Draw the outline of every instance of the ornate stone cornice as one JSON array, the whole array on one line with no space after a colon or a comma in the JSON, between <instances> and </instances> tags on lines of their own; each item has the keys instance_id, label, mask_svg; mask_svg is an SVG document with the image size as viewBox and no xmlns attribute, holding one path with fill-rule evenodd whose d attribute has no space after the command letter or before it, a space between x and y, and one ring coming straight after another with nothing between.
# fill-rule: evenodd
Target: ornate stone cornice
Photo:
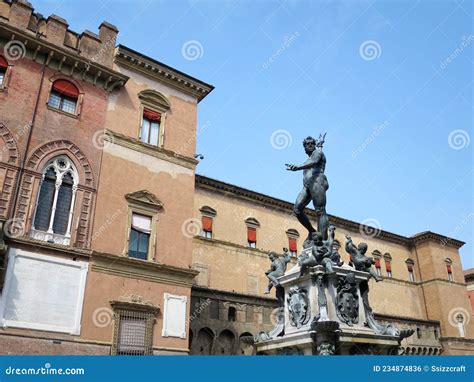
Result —
<instances>
[{"instance_id":1,"label":"ornate stone cornice","mask_svg":"<svg viewBox=\"0 0 474 382\"><path fill-rule=\"evenodd\" d=\"M217 180L200 175L196 175L196 187L205 190L213 191L226 195L231 194L241 199L264 205L268 207L277 209L286 213L291 213L293 207L292 203L260 193L237 186ZM380 229L374 237L375 238L387 241L410 248L423 241L436 241L441 244L458 249L465 243L461 241L430 232L426 232L415 235L411 238L389 232ZM329 215L329 221L337 227L343 228L353 232L360 232L361 224L356 222L333 215ZM317 217L314 210L306 208L304 213L313 218Z\"/></svg>"},{"instance_id":2,"label":"ornate stone cornice","mask_svg":"<svg viewBox=\"0 0 474 382\"><path fill-rule=\"evenodd\" d=\"M104 89L110 91L123 86L129 78L127 76L80 55L78 50L64 46L60 47L42 38L32 31L28 30L21 30L11 25L0 19L0 45L3 46L10 41L15 40L19 41L25 48L25 57L40 64L44 64L49 67L75 79L86 81ZM9 63L14 64L15 60Z\"/></svg>"},{"instance_id":3,"label":"ornate stone cornice","mask_svg":"<svg viewBox=\"0 0 474 382\"><path fill-rule=\"evenodd\" d=\"M199 272L195 270L158 263L129 258L129 257L115 255L93 251L91 258L91 271L123 277L149 281L159 283L189 287L193 286L193 280Z\"/></svg>"},{"instance_id":4,"label":"ornate stone cornice","mask_svg":"<svg viewBox=\"0 0 474 382\"><path fill-rule=\"evenodd\" d=\"M411 237L412 244L418 244L424 242L436 242L443 246L448 246L457 248L461 248L465 243L465 242L452 238L428 231L419 233Z\"/></svg>"},{"instance_id":5,"label":"ornate stone cornice","mask_svg":"<svg viewBox=\"0 0 474 382\"><path fill-rule=\"evenodd\" d=\"M28 246L34 247L35 252L39 248L46 250L50 250L62 253L74 257L80 256L88 258L91 256L92 252L91 250L81 249L75 247L69 246L38 240L31 239L26 237L18 237L14 238L10 237L11 238L7 238L7 242L11 245L12 244Z\"/></svg>"},{"instance_id":6,"label":"ornate stone cornice","mask_svg":"<svg viewBox=\"0 0 474 382\"><path fill-rule=\"evenodd\" d=\"M104 138L108 142L122 146L163 160L194 170L194 169L198 162L196 159L175 153L175 152L154 146L142 142L138 140L111 130L107 129Z\"/></svg>"},{"instance_id":7,"label":"ornate stone cornice","mask_svg":"<svg viewBox=\"0 0 474 382\"><path fill-rule=\"evenodd\" d=\"M120 65L127 67L133 71L137 71L167 84L196 98L200 101L211 92L215 87L168 66L160 62L122 45L119 45L116 49L115 62Z\"/></svg>"}]
</instances>

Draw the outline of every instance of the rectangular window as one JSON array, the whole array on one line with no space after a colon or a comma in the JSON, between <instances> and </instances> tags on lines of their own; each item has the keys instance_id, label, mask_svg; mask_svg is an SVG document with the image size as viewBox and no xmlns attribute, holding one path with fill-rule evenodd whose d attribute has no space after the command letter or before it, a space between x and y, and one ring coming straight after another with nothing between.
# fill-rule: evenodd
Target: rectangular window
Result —
<instances>
[{"instance_id":1,"label":"rectangular window","mask_svg":"<svg viewBox=\"0 0 474 382\"><path fill-rule=\"evenodd\" d=\"M447 267L448 279L450 282L454 281L452 272L452 268L451 264L447 264L446 267Z\"/></svg>"},{"instance_id":2,"label":"rectangular window","mask_svg":"<svg viewBox=\"0 0 474 382\"><path fill-rule=\"evenodd\" d=\"M413 267L413 265L411 264L407 264L407 266L409 277L409 281L414 282L415 280L414 272Z\"/></svg>"},{"instance_id":3,"label":"rectangular window","mask_svg":"<svg viewBox=\"0 0 474 382\"><path fill-rule=\"evenodd\" d=\"M5 77L6 71L4 69L0 69L0 88L3 85Z\"/></svg>"},{"instance_id":4,"label":"rectangular window","mask_svg":"<svg viewBox=\"0 0 474 382\"><path fill-rule=\"evenodd\" d=\"M297 256L297 240L294 238L288 238L289 242L289 250L291 255L293 256Z\"/></svg>"},{"instance_id":5,"label":"rectangular window","mask_svg":"<svg viewBox=\"0 0 474 382\"><path fill-rule=\"evenodd\" d=\"M119 335L117 347L117 353L121 355L145 355L145 342L146 322L146 318L136 317L124 316L120 318L119 329Z\"/></svg>"},{"instance_id":6,"label":"rectangular window","mask_svg":"<svg viewBox=\"0 0 474 382\"><path fill-rule=\"evenodd\" d=\"M208 238L212 238L212 232L213 220L212 218L207 216L203 216L202 219L202 230L201 235L204 237Z\"/></svg>"},{"instance_id":7,"label":"rectangular window","mask_svg":"<svg viewBox=\"0 0 474 382\"><path fill-rule=\"evenodd\" d=\"M153 355L153 326L157 310L147 310L141 309L133 310L129 308L114 306L114 332L111 355Z\"/></svg>"},{"instance_id":8,"label":"rectangular window","mask_svg":"<svg viewBox=\"0 0 474 382\"><path fill-rule=\"evenodd\" d=\"M248 246L251 248L256 248L256 228L252 227L247 227L248 235Z\"/></svg>"},{"instance_id":9,"label":"rectangular window","mask_svg":"<svg viewBox=\"0 0 474 382\"><path fill-rule=\"evenodd\" d=\"M161 118L161 114L146 108L143 111L143 115L141 128L140 135L140 139L142 142L157 146L159 142L159 134Z\"/></svg>"},{"instance_id":10,"label":"rectangular window","mask_svg":"<svg viewBox=\"0 0 474 382\"><path fill-rule=\"evenodd\" d=\"M75 114L76 112L77 99L59 93L55 91L52 91L49 98L48 104L52 107L68 113Z\"/></svg>"},{"instance_id":11,"label":"rectangular window","mask_svg":"<svg viewBox=\"0 0 474 382\"><path fill-rule=\"evenodd\" d=\"M387 275L387 277L392 278L391 261L387 260L386 259L385 264Z\"/></svg>"},{"instance_id":12,"label":"rectangular window","mask_svg":"<svg viewBox=\"0 0 474 382\"><path fill-rule=\"evenodd\" d=\"M151 230L151 217L137 214L133 213L132 218L129 241L129 248L128 253L129 257L145 260L149 259L148 258Z\"/></svg>"}]
</instances>

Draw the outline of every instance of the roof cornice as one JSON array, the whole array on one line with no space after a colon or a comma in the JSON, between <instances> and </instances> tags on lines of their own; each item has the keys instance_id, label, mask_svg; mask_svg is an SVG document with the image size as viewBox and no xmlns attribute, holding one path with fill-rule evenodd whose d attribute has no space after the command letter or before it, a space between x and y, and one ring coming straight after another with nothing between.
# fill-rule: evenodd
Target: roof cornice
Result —
<instances>
[{"instance_id":1,"label":"roof cornice","mask_svg":"<svg viewBox=\"0 0 474 382\"><path fill-rule=\"evenodd\" d=\"M49 67L75 79L82 80L104 89L110 91L123 86L128 80L127 76L112 69L100 64L80 55L76 49L68 48L64 46L60 47L38 36L34 32L27 30L21 30L5 22L0 19L0 42L5 45L8 41L15 40L19 41L26 48L25 57L40 64L44 64ZM9 62L14 63L15 61Z\"/></svg>"},{"instance_id":2,"label":"roof cornice","mask_svg":"<svg viewBox=\"0 0 474 382\"><path fill-rule=\"evenodd\" d=\"M201 175L196 175L195 182L197 187L227 195L231 194L236 197L256 203L260 203L277 209L283 210L287 213L293 209L293 203L240 187ZM438 242L439 244L449 246L458 249L464 244L464 242L431 232L426 232L418 234L410 238L383 230L378 230L374 238L387 241L404 246L409 248L425 241ZM338 227L344 228L353 232L360 232L361 224L347 219L332 215L328 215L331 223ZM314 210L306 208L304 213L313 218L317 217Z\"/></svg>"},{"instance_id":3,"label":"roof cornice","mask_svg":"<svg viewBox=\"0 0 474 382\"><path fill-rule=\"evenodd\" d=\"M187 94L197 98L198 102L208 95L215 87L173 68L122 45L118 45L116 49L115 58L115 63L122 65L165 83Z\"/></svg>"}]
</instances>

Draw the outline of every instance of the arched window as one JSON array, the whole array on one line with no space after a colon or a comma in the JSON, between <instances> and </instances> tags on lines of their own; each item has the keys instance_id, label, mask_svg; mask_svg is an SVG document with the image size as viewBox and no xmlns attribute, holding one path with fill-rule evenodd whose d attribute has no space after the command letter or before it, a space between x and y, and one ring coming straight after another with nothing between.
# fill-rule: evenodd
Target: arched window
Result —
<instances>
[{"instance_id":1,"label":"arched window","mask_svg":"<svg viewBox=\"0 0 474 382\"><path fill-rule=\"evenodd\" d=\"M228 310L228 321L233 322L237 321L236 320L236 308L231 306Z\"/></svg>"},{"instance_id":2,"label":"arched window","mask_svg":"<svg viewBox=\"0 0 474 382\"><path fill-rule=\"evenodd\" d=\"M9 67L8 63L4 57L2 56L0 56L0 89L5 87L6 83L8 69Z\"/></svg>"},{"instance_id":3,"label":"arched window","mask_svg":"<svg viewBox=\"0 0 474 382\"><path fill-rule=\"evenodd\" d=\"M48 105L53 108L60 110L67 113L73 114L77 114L77 107L79 96L79 90L74 84L69 81L63 79L59 79L54 81L49 98Z\"/></svg>"},{"instance_id":4,"label":"arched window","mask_svg":"<svg viewBox=\"0 0 474 382\"><path fill-rule=\"evenodd\" d=\"M31 233L31 238L68 245L70 242L72 217L78 181L77 171L72 162L65 156L60 156L49 161L45 167L38 196L34 220Z\"/></svg>"},{"instance_id":5,"label":"arched window","mask_svg":"<svg viewBox=\"0 0 474 382\"><path fill-rule=\"evenodd\" d=\"M156 146L161 147L164 141L164 125L166 113L170 108L170 104L164 96L153 90L145 90L138 95L141 102L141 120L139 138L142 142Z\"/></svg>"}]
</instances>

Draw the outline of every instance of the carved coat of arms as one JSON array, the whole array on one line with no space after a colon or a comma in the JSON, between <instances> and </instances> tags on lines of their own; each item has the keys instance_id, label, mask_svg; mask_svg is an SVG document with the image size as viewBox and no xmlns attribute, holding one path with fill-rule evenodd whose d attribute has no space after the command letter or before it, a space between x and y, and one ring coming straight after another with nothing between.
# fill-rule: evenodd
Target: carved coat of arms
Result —
<instances>
[{"instance_id":1,"label":"carved coat of arms","mask_svg":"<svg viewBox=\"0 0 474 382\"><path fill-rule=\"evenodd\" d=\"M298 329L304 325L309 321L310 317L310 312L309 301L306 289L295 286L290 289L287 298L288 309L289 315L290 324Z\"/></svg>"},{"instance_id":2,"label":"carved coat of arms","mask_svg":"<svg viewBox=\"0 0 474 382\"><path fill-rule=\"evenodd\" d=\"M350 272L352 273L348 273L344 279L340 280L339 284L337 288L336 305L336 310L338 318L343 322L347 323L350 327L351 326L358 323L359 315L359 305L357 289L357 285L354 273Z\"/></svg>"}]
</instances>

